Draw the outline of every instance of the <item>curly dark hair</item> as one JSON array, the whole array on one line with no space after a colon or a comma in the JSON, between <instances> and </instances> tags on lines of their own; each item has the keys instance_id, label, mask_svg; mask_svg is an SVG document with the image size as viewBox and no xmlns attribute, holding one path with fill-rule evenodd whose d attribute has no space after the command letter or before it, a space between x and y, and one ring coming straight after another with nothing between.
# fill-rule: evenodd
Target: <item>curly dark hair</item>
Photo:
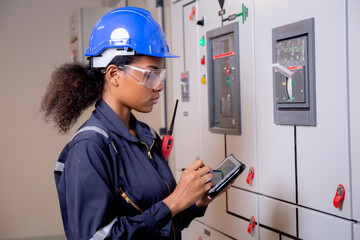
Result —
<instances>
[{"instance_id":1,"label":"curly dark hair","mask_svg":"<svg viewBox=\"0 0 360 240\"><path fill-rule=\"evenodd\" d=\"M101 98L104 86L104 78L103 69L95 68L76 63L67 63L55 69L51 76L51 80L48 85L47 89L41 103L40 111L43 112L46 121L51 121L55 122L55 126L58 127L59 133L67 133L86 109L91 106ZM141 55L136 55L132 56L116 56L108 65L114 65L119 66L134 63L140 59Z\"/></svg>"}]
</instances>

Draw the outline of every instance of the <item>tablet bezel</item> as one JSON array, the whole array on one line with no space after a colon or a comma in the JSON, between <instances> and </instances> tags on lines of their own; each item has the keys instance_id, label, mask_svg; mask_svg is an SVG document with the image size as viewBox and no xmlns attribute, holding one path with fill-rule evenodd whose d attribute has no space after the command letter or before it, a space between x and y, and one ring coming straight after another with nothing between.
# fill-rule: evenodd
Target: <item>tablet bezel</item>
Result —
<instances>
[{"instance_id":1,"label":"tablet bezel","mask_svg":"<svg viewBox=\"0 0 360 240\"><path fill-rule=\"evenodd\" d=\"M220 167L229 161L236 165L235 166L231 171L220 180L217 184L212 186L208 191L208 194L210 198L214 197L220 192L230 183L242 172L243 172L246 167L243 163L236 159L233 154L229 154L216 168L213 169L216 170L220 168Z\"/></svg>"}]
</instances>

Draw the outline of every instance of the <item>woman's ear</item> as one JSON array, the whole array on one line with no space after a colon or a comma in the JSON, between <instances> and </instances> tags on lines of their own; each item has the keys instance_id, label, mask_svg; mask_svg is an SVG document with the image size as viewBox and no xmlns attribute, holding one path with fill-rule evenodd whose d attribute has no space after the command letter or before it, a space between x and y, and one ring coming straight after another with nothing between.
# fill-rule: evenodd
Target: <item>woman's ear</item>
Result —
<instances>
[{"instance_id":1,"label":"woman's ear","mask_svg":"<svg viewBox=\"0 0 360 240\"><path fill-rule=\"evenodd\" d=\"M109 83L115 86L119 86L118 75L120 71L118 67L114 65L110 65L106 70L105 76Z\"/></svg>"}]
</instances>

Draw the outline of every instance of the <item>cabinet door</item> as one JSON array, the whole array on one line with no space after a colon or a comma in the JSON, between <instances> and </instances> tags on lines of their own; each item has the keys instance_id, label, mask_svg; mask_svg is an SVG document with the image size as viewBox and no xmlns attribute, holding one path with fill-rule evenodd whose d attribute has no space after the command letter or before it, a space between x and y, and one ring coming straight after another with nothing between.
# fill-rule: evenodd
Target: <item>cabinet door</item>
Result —
<instances>
[{"instance_id":1,"label":"cabinet door","mask_svg":"<svg viewBox=\"0 0 360 240\"><path fill-rule=\"evenodd\" d=\"M192 12L197 3L187 1L182 1L172 5L172 27L177 30L173 32L173 43L174 53L180 55L180 59L173 59L173 90L174 100L179 99L173 135L174 137L174 154L176 169L180 170L187 167L194 162L197 156L200 155L200 122L199 95L199 82L197 81L198 63L196 60L197 44L197 26L195 21L189 20L189 16Z\"/></svg>"},{"instance_id":2,"label":"cabinet door","mask_svg":"<svg viewBox=\"0 0 360 240\"><path fill-rule=\"evenodd\" d=\"M255 170L259 187L258 191L262 194L290 202L296 202L295 173L294 129L292 126L278 125L274 124L273 90L272 53L272 29L279 26L295 21L293 15L299 11L288 11L288 9L297 9L297 4L292 1L286 1L276 0L272 1L264 0L259 0L255 2L254 11L254 20L256 28L254 29L255 75L256 107L257 150L258 166ZM294 6L283 6L292 3Z\"/></svg>"},{"instance_id":3,"label":"cabinet door","mask_svg":"<svg viewBox=\"0 0 360 240\"><path fill-rule=\"evenodd\" d=\"M246 219L250 219L252 215L253 216L256 217L257 215L257 195L240 189L234 188L230 188L227 193L227 211L238 216ZM255 217L255 221L257 220Z\"/></svg>"},{"instance_id":4,"label":"cabinet door","mask_svg":"<svg viewBox=\"0 0 360 240\"><path fill-rule=\"evenodd\" d=\"M360 111L358 93L358 89L360 89L360 85L358 69L360 65L360 60L358 56L360 55L360 45L358 44L360 41L360 30L359 26L360 18L360 1L356 0L348 0L348 14L349 24L348 28L349 56L349 95L350 104L349 102L350 112L350 130L351 154L352 186L353 218L359 222L360 220L360 199L360 174L358 174L360 171L360 123ZM354 239L360 239L359 237Z\"/></svg>"},{"instance_id":5,"label":"cabinet door","mask_svg":"<svg viewBox=\"0 0 360 240\"><path fill-rule=\"evenodd\" d=\"M234 240L234 238L231 238L213 229L206 227L205 226L204 233L204 239L207 240Z\"/></svg>"},{"instance_id":6,"label":"cabinet door","mask_svg":"<svg viewBox=\"0 0 360 240\"><path fill-rule=\"evenodd\" d=\"M346 4L341 1L335 1L329 5L327 0L316 1L315 6L313 1L309 0L301 3L305 11L305 6L312 6L311 10L307 9L307 14L311 14L315 19L315 47L316 69L316 94L317 126L313 127L296 127L297 136L297 145L298 187L299 204L305 206L347 218L351 218L351 192L349 175L350 167L349 142L347 70L347 53L346 25L347 17L345 16L346 10ZM345 198L341 207L337 208L333 207L333 199L339 184L344 185L346 192ZM333 17L326 13L334 11L339 12L336 22L329 29L328 24ZM331 48L331 55L336 56L336 62L329 58L329 46L338 46L335 48ZM302 7L299 7L296 12L302 12ZM334 28L338 34L333 34Z\"/></svg>"},{"instance_id":7,"label":"cabinet door","mask_svg":"<svg viewBox=\"0 0 360 240\"><path fill-rule=\"evenodd\" d=\"M306 209L298 208L298 218L299 236L301 239L312 240L326 239L327 240L352 239L352 228L353 222L349 221L336 217L321 213ZM358 237L353 239L359 239Z\"/></svg>"},{"instance_id":8,"label":"cabinet door","mask_svg":"<svg viewBox=\"0 0 360 240\"><path fill-rule=\"evenodd\" d=\"M272 228L270 229L275 229L292 236L296 236L296 206L289 204L263 196L259 196L259 220L260 224Z\"/></svg>"},{"instance_id":9,"label":"cabinet door","mask_svg":"<svg viewBox=\"0 0 360 240\"><path fill-rule=\"evenodd\" d=\"M195 81L199 84L200 94L197 99L200 103L201 123L201 156L206 165L214 168L225 158L225 149L224 134L212 133L209 130L209 107L207 76L208 69L207 68L207 62L205 62L205 65L199 65L199 72ZM219 4L217 0L207 0L205 1L198 1L197 18L199 19L206 18L203 26L198 26L198 40L196 44L198 47L198 53L193 52L193 59L198 63L200 63L202 57L205 57L205 61L207 61L207 42L206 41L204 46L199 45L199 40L202 38L206 39L206 32L221 26L221 18L218 14ZM201 83L201 78L205 76L205 84Z\"/></svg>"},{"instance_id":10,"label":"cabinet door","mask_svg":"<svg viewBox=\"0 0 360 240\"><path fill-rule=\"evenodd\" d=\"M222 194L215 199L208 207L204 217L200 219L205 225L224 233L231 237L235 239L248 240L254 240L258 238L258 230L256 225L254 229L250 235L247 230L249 224L249 220L252 214L257 214L252 212L249 216L243 217L237 216L237 212L233 209L234 213L227 212L226 210L227 208L226 195ZM254 193L253 196L248 195L246 196L252 198L250 199L257 199ZM252 209L256 209L256 200L255 200L253 205ZM232 196L231 198L240 200L236 197ZM236 207L234 201L231 205ZM244 213L244 211L241 212Z\"/></svg>"},{"instance_id":11,"label":"cabinet door","mask_svg":"<svg viewBox=\"0 0 360 240\"><path fill-rule=\"evenodd\" d=\"M278 233L274 232L262 227L260 227L260 232L259 239L262 240L280 240L280 235ZM282 237L281 240L285 240L286 239Z\"/></svg>"},{"instance_id":12,"label":"cabinet door","mask_svg":"<svg viewBox=\"0 0 360 240\"><path fill-rule=\"evenodd\" d=\"M354 236L354 240L356 240L360 239L360 224L354 224L354 234L353 234Z\"/></svg>"},{"instance_id":13,"label":"cabinet door","mask_svg":"<svg viewBox=\"0 0 360 240\"><path fill-rule=\"evenodd\" d=\"M240 72L240 84L241 134L239 135L226 135L226 150L227 154L231 153L246 165L247 169L240 175L234 184L236 186L253 191L257 191L257 181L256 154L255 109L255 86L252 80L254 77L253 72L254 68L253 63L253 17L239 17L232 21L225 21L223 25L239 21L239 44L240 66L237 66ZM235 13L240 12L244 9L253 9L253 1L225 1L224 7L227 11L225 14L224 19ZM254 168L254 176L248 185L246 181L250 168Z\"/></svg>"},{"instance_id":14,"label":"cabinet door","mask_svg":"<svg viewBox=\"0 0 360 240\"><path fill-rule=\"evenodd\" d=\"M188 228L185 228L182 232L182 239L185 240L201 240L205 239L204 236L204 225L195 220L193 221L192 221Z\"/></svg>"}]
</instances>

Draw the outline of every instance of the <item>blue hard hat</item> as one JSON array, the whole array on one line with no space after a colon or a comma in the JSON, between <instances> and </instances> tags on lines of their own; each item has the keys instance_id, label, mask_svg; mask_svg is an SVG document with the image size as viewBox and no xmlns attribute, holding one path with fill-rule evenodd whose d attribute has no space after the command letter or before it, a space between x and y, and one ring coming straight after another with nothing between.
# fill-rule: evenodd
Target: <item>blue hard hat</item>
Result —
<instances>
[{"instance_id":1,"label":"blue hard hat","mask_svg":"<svg viewBox=\"0 0 360 240\"><path fill-rule=\"evenodd\" d=\"M168 47L164 34L160 26L152 17L149 11L140 8L132 7L123 7L112 11L103 16L96 24L91 34L89 42L89 46L86 51L85 56L96 57L101 57L102 52L107 49L113 48L117 48L123 51L120 54L112 53L109 55L131 55L135 54L128 50L129 48L141 54L158 57L170 58L179 57L170 53Z\"/></svg>"}]
</instances>

